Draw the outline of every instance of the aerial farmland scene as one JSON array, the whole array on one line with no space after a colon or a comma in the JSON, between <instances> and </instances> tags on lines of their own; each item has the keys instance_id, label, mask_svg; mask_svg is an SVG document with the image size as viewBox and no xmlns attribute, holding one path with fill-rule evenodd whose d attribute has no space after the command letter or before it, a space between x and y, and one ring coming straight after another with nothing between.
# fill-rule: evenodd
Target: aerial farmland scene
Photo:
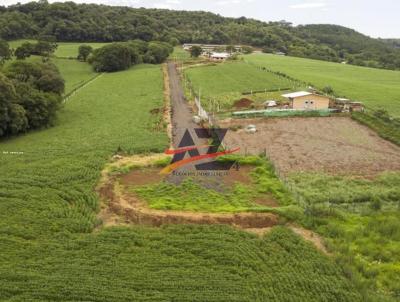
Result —
<instances>
[{"instance_id":1,"label":"aerial farmland scene","mask_svg":"<svg viewBox=\"0 0 400 302\"><path fill-rule=\"evenodd\" d=\"M182 0L87 0L59 1L1 0L0 5L0 301L183 302L400 302L400 20L400 4L394 1L294 0L271 1L253 0L202 1Z\"/></svg>"}]
</instances>

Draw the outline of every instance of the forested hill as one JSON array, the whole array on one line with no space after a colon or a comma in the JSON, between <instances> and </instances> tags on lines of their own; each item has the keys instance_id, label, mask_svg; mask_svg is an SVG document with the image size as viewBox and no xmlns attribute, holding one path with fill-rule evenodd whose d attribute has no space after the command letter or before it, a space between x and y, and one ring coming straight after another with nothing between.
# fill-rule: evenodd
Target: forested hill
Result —
<instances>
[{"instance_id":1,"label":"forested hill","mask_svg":"<svg viewBox=\"0 0 400 302\"><path fill-rule=\"evenodd\" d=\"M48 4L45 0L23 4L19 4L7 7L0 7L0 37L7 40L23 38L36 38L46 36L53 36L59 41L122 41L134 39L168 41L174 44L188 42L224 44L246 44L262 48L265 52L283 51L290 55L338 62L345 61L353 64L394 69L400 69L400 50L394 43L390 43L384 40L374 39L343 27L332 25L311 25L294 27L289 22L263 22L242 17L236 19L223 17L212 13L204 12L173 11L167 10L118 7L90 4L77 4L72 2Z\"/></svg>"}]
</instances>

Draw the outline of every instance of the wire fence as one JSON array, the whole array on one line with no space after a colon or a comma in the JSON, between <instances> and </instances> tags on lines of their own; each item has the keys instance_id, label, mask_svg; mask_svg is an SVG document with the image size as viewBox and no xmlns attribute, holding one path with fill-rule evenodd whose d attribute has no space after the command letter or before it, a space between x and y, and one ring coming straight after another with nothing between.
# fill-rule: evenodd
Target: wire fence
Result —
<instances>
[{"instance_id":1,"label":"wire fence","mask_svg":"<svg viewBox=\"0 0 400 302\"><path fill-rule=\"evenodd\" d=\"M63 103L66 103L69 99L69 98L73 96L81 89L85 88L86 86L90 84L104 74L105 73L100 73L98 74L97 74L93 77L86 81L85 81L75 88L68 93L63 97Z\"/></svg>"}]
</instances>

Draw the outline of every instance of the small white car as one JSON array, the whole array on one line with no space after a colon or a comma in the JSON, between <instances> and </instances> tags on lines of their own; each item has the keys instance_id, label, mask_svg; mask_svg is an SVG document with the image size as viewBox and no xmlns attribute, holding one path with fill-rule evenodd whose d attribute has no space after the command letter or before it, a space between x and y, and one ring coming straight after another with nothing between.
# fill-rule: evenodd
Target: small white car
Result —
<instances>
[{"instance_id":1,"label":"small white car","mask_svg":"<svg viewBox=\"0 0 400 302\"><path fill-rule=\"evenodd\" d=\"M257 129L255 125L248 125L245 129L246 133L253 134L257 132Z\"/></svg>"}]
</instances>

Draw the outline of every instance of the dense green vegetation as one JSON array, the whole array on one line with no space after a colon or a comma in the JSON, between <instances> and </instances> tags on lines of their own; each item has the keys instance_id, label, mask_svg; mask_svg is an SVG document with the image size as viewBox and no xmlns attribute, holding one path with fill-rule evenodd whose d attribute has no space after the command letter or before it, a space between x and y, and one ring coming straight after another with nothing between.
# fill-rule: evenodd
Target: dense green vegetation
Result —
<instances>
[{"instance_id":1,"label":"dense green vegetation","mask_svg":"<svg viewBox=\"0 0 400 302\"><path fill-rule=\"evenodd\" d=\"M159 64L165 61L173 51L173 47L169 44L165 42L147 42L139 40L122 43L114 43L106 45L93 51L93 55L89 58L89 62L93 65L95 71L102 72L110 72L128 69L135 64L142 63Z\"/></svg>"},{"instance_id":2,"label":"dense green vegetation","mask_svg":"<svg viewBox=\"0 0 400 302\"><path fill-rule=\"evenodd\" d=\"M400 50L395 44L385 41L371 38L344 27L332 25L311 25L294 27L291 23L285 21L268 23L242 17L238 18L227 18L207 12L194 12L122 7L117 7L89 4L78 4L71 2L49 4L46 0L24 4L18 4L7 7L0 7L0 38L8 40L27 38L53 37L60 41L104 42L125 41L139 39L146 41L158 40L173 44L189 42L223 44L246 44L262 48L267 52L281 51L290 55L338 62L347 61L354 64L394 69L400 68Z\"/></svg>"},{"instance_id":3,"label":"dense green vegetation","mask_svg":"<svg viewBox=\"0 0 400 302\"><path fill-rule=\"evenodd\" d=\"M331 85L336 95L349 98L363 102L367 106L373 107L374 109L383 108L389 111L390 115L396 116L400 116L400 72L353 66L298 58L277 56L271 55L254 54L245 56L245 60L255 66L265 67L270 70L284 73L292 77L308 82L320 89Z\"/></svg>"},{"instance_id":4,"label":"dense green vegetation","mask_svg":"<svg viewBox=\"0 0 400 302\"><path fill-rule=\"evenodd\" d=\"M12 50L7 42L5 41L0 40L0 66L4 64L5 61L10 59L12 55Z\"/></svg>"},{"instance_id":5,"label":"dense green vegetation","mask_svg":"<svg viewBox=\"0 0 400 302\"><path fill-rule=\"evenodd\" d=\"M234 102L242 97L243 92L284 89L283 90L298 88L299 83L278 75L270 73L240 61L237 62L230 62L208 66L204 66L186 69L185 73L194 91L198 95L200 93L204 102L211 106L215 102L220 104L221 108L227 107L230 108Z\"/></svg>"},{"instance_id":6,"label":"dense green vegetation","mask_svg":"<svg viewBox=\"0 0 400 302\"><path fill-rule=\"evenodd\" d=\"M31 56L32 55L36 55L45 57L49 57L50 55L54 53L57 48L57 44L55 42L43 41L37 41L36 43L26 42L25 42L19 46L14 50L14 54L17 59L24 59Z\"/></svg>"},{"instance_id":7,"label":"dense green vegetation","mask_svg":"<svg viewBox=\"0 0 400 302\"><path fill-rule=\"evenodd\" d=\"M228 157L227 159L237 162L240 165L250 165L254 168L250 175L249 183L246 184L238 182L230 186L219 184L221 192L205 188L188 177L182 184L177 186L168 182L163 182L152 185L142 186L135 186L134 184L128 189L131 190L148 202L150 208L164 210L178 210L200 212L220 212L225 213L251 211L263 211L268 210L268 207L262 206L255 201L266 200L272 200L272 204L276 202L282 205L289 205L293 203L291 196L274 173L273 167L266 159L255 157L242 158L240 157Z\"/></svg>"},{"instance_id":8,"label":"dense green vegetation","mask_svg":"<svg viewBox=\"0 0 400 302\"><path fill-rule=\"evenodd\" d=\"M31 130L50 126L54 121L57 111L60 107L63 93L65 88L64 80L61 76L56 66L49 63L28 62L16 61L7 66L0 75L0 137L14 135Z\"/></svg>"},{"instance_id":9,"label":"dense green vegetation","mask_svg":"<svg viewBox=\"0 0 400 302\"><path fill-rule=\"evenodd\" d=\"M26 300L33 299L44 301L64 301L66 294L70 300L123 301L250 301L261 301L265 300L280 301L362 301L360 296L342 275L341 271L334 263L296 235L284 228L276 228L263 238L224 226L196 226L170 226L162 228L122 227L107 228L91 235L78 235L73 238L63 238L40 242L12 237L3 241L2 255L7 256L12 266L1 267L0 295L2 299ZM24 253L19 254L13 253L12 246L29 250L29 261Z\"/></svg>"},{"instance_id":10,"label":"dense green vegetation","mask_svg":"<svg viewBox=\"0 0 400 302\"><path fill-rule=\"evenodd\" d=\"M400 205L400 173L384 173L374 179L365 179L306 173L296 174L289 176L289 186L296 197L305 206L305 215L300 219L305 226L314 230L323 235L330 249L335 253L337 261L346 270L346 274L361 288L364 293L369 293L371 301L397 301L400 297L399 277L400 245L399 229L400 213L399 209Z\"/></svg>"}]
</instances>

